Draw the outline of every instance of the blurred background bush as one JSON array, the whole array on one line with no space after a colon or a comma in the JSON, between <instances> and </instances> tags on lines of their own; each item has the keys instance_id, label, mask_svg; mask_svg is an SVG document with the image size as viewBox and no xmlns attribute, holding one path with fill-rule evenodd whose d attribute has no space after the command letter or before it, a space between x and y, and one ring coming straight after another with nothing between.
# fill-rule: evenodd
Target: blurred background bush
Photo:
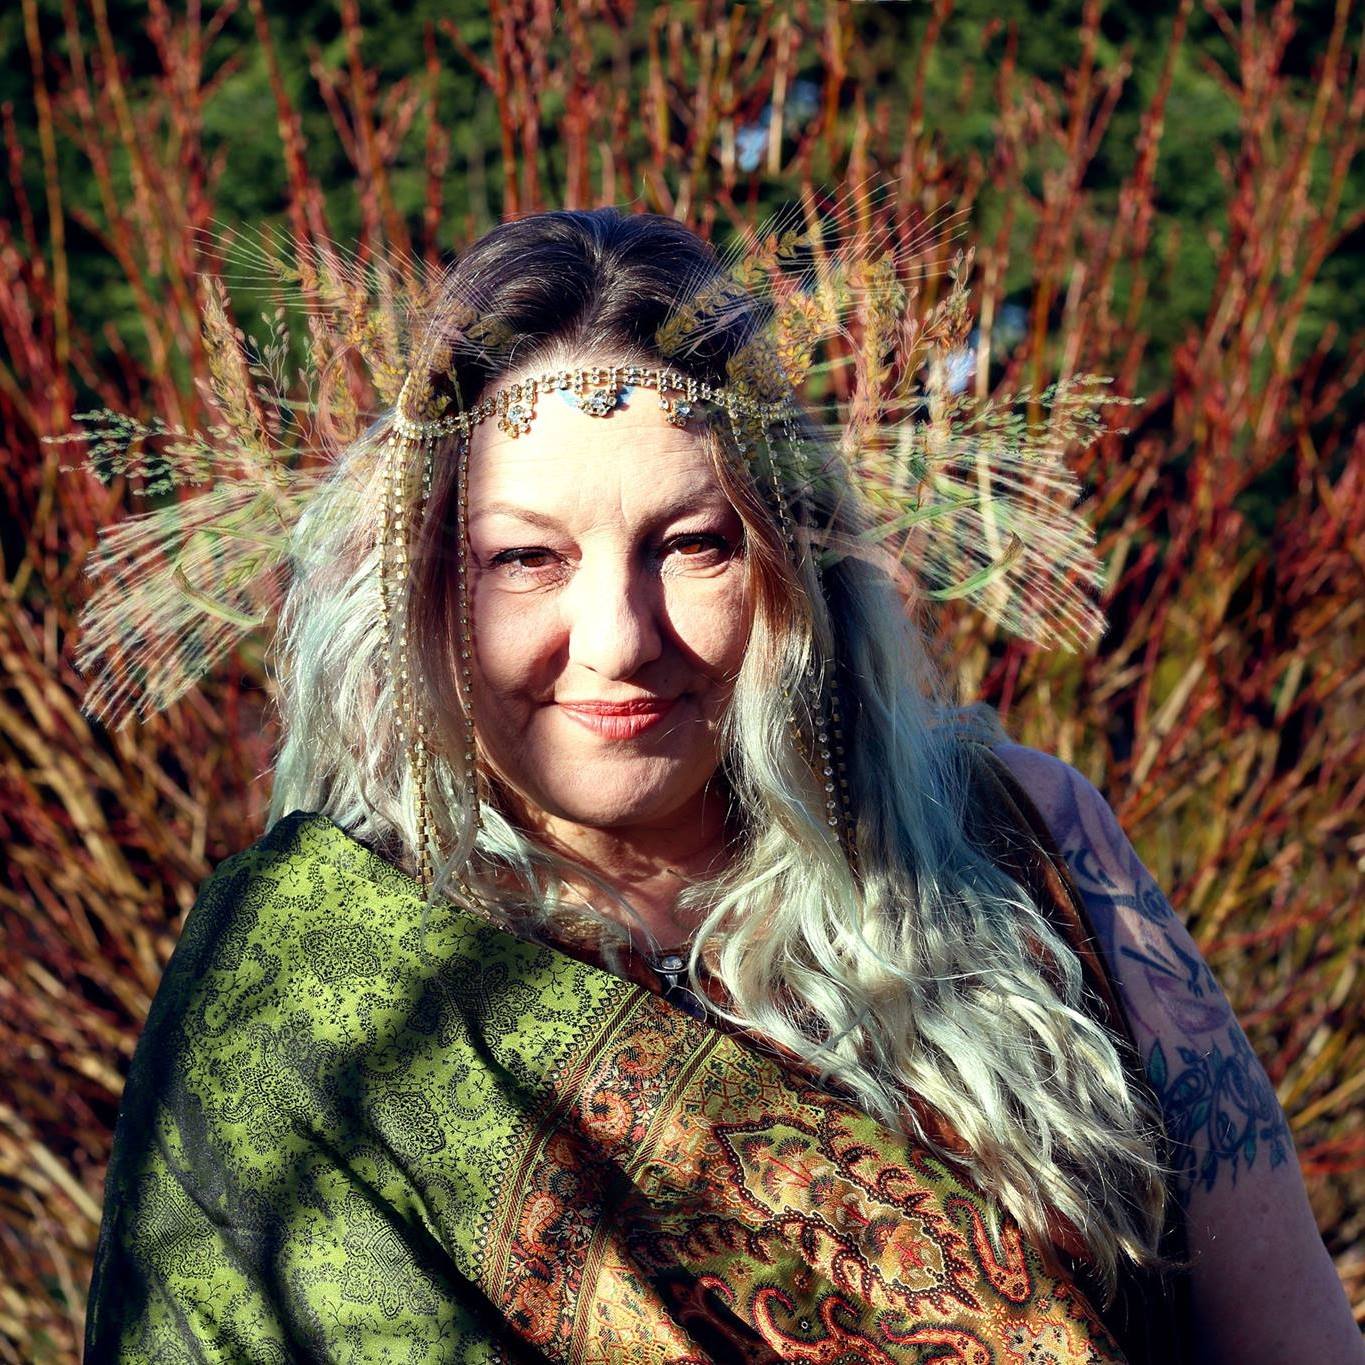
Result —
<instances>
[{"instance_id":1,"label":"blurred background bush","mask_svg":"<svg viewBox=\"0 0 1365 1365\"><path fill-rule=\"evenodd\" d=\"M0 13L3 213L0 217L0 478L4 499L0 709L0 924L0 1359L76 1360L113 1120L128 1058L184 915L211 866L258 837L269 797L271 686L257 638L167 713L111 734L81 717L74 628L98 526L146 507L133 479L60 472L77 452L40 439L72 430L72 413L99 405L196 426L206 369L197 311L203 275L219 268L202 228L269 225L370 251L385 243L433 263L509 213L614 202L677 215L718 243L809 189L891 178L897 189L865 208L885 231L965 209L978 325L953 364L981 394L1093 371L1146 402L1075 461L1108 570L1109 634L1088 657L1040 653L965 615L944 614L941 645L966 694L995 702L1018 738L1072 761L1103 789L1225 984L1290 1116L1316 1215L1359 1315L1365 1315L1361 1193L1365 1190L1365 1043L1357 1026L1362 958L1362 638L1365 634L1364 347L1361 12L1352 0L1224 7L1215 0L1168 3L636 3L632 0L207 1L21 0ZM239 325L259 327L258 302L238 297Z\"/></svg>"}]
</instances>

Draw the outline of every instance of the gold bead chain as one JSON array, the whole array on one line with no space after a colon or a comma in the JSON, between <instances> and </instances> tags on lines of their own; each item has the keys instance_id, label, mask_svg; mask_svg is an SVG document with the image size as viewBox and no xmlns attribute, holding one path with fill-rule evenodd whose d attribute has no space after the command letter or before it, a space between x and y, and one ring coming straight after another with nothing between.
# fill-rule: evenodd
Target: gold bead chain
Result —
<instances>
[{"instance_id":1,"label":"gold bead chain","mask_svg":"<svg viewBox=\"0 0 1365 1365\"><path fill-rule=\"evenodd\" d=\"M839 839L851 866L856 869L856 844L849 800L841 718L834 694L834 678L830 676L828 689L822 689L813 647L807 659L805 683L815 729L816 754L812 755L791 703L791 691L784 683L783 694L787 704L788 726L804 759L820 780L823 789L827 824ZM787 498L783 490L771 441L764 428L764 441L769 476L780 523L792 566L800 563L800 555ZM747 443L736 410L730 407L729 415L736 446L742 458L747 458ZM802 448L794 428L787 416L782 425L794 452ZM834 734L833 749L825 717L826 694L831 708L831 724Z\"/></svg>"},{"instance_id":2,"label":"gold bead chain","mask_svg":"<svg viewBox=\"0 0 1365 1365\"><path fill-rule=\"evenodd\" d=\"M474 719L472 667L473 645L470 619L469 568L471 551L468 530L468 467L471 441L469 435L461 435L458 445L457 491L459 610L460 657L459 663L461 700L464 713L464 773L466 788L470 798L475 839L482 826L482 808L478 784ZM460 888L472 904L473 892L461 872ZM471 859L475 851L471 841Z\"/></svg>"}]
</instances>

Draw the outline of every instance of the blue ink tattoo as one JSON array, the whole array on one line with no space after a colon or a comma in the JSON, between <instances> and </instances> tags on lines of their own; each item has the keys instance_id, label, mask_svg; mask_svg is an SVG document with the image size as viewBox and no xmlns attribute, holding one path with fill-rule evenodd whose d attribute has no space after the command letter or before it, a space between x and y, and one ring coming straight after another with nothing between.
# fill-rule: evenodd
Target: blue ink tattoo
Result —
<instances>
[{"instance_id":1,"label":"blue ink tattoo","mask_svg":"<svg viewBox=\"0 0 1365 1365\"><path fill-rule=\"evenodd\" d=\"M1154 1043L1147 1058L1147 1072L1164 1114L1176 1165L1176 1188L1185 1203L1195 1187L1212 1191L1221 1170L1227 1169L1234 1184L1240 1167L1252 1167L1260 1150L1268 1150L1271 1169L1287 1160L1289 1140L1283 1114L1240 1028L1235 1023L1227 1029L1227 1053L1214 1041L1206 1052L1182 1045L1178 1050L1183 1068L1172 1073L1160 1041Z\"/></svg>"},{"instance_id":2,"label":"blue ink tattoo","mask_svg":"<svg viewBox=\"0 0 1365 1365\"><path fill-rule=\"evenodd\" d=\"M1293 1147L1285 1116L1266 1076L1211 971L1184 934L1175 911L1137 855L1107 803L1087 793L1078 774L1069 771L1050 805L1052 831L1079 889L1099 945L1112 969L1121 999L1143 1052L1146 1074L1161 1107L1176 1167L1175 1190L1185 1206L1194 1190L1212 1191L1224 1171L1232 1183L1266 1151L1271 1169L1286 1161ZM1159 1039L1167 1020L1181 1038L1173 1059ZM1139 1001L1138 983L1147 988ZM1161 1017L1145 1017L1156 1008Z\"/></svg>"}]
</instances>

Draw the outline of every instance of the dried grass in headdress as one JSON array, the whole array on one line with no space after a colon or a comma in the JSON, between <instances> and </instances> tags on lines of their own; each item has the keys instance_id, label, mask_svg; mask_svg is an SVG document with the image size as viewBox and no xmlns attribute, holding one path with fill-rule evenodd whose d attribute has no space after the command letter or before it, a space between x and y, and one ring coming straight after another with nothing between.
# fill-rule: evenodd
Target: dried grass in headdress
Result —
<instances>
[{"instance_id":1,"label":"dried grass in headdress","mask_svg":"<svg viewBox=\"0 0 1365 1365\"><path fill-rule=\"evenodd\" d=\"M944 269L943 254L958 225L951 219L927 222L902 242L836 228L850 206L843 198L822 211L807 201L800 226L781 217L721 255L721 273L684 292L655 336L661 354L683 366L738 316L751 320L752 334L726 364L730 391L768 403L797 395L844 459L876 521L859 546L822 545L823 558L875 548L915 573L928 597L967 600L1007 629L1043 644L1084 647L1103 627L1092 597L1101 580L1091 534L1072 507L1079 489L1064 460L1068 449L1095 436L1111 397L1098 377L1086 376L1003 400L977 401L953 378L952 359L964 351L969 325L969 253L950 260L948 293L921 315L917 282ZM148 496L204 487L106 531L88 571L102 582L85 607L77 665L91 677L84 709L112 726L169 705L197 682L244 634L266 622L280 601L290 556L306 552L290 536L329 459L401 399L413 420L439 415L451 401L436 383L458 348L509 360L520 339L479 321L471 302L451 297L445 272L405 257L359 260L330 244L302 246L265 234L255 244L219 243L223 256L253 272L278 300L258 341L228 321L224 282L211 276L203 283L203 339L211 374L203 395L217 419L199 432L139 423L107 410L81 414L89 466L103 476L136 468L149 473ZM304 318L303 364L285 318L290 311ZM850 192L854 209L868 208L886 186ZM817 363L818 348L836 341L829 358Z\"/></svg>"}]
</instances>

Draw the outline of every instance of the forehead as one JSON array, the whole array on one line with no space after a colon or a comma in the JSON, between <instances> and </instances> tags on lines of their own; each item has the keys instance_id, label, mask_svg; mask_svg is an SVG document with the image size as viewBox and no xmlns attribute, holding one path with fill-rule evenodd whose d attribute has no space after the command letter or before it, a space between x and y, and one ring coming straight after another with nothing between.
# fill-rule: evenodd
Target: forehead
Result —
<instances>
[{"instance_id":1,"label":"forehead","mask_svg":"<svg viewBox=\"0 0 1365 1365\"><path fill-rule=\"evenodd\" d=\"M668 422L654 390L635 385L605 418L581 411L565 391L540 392L529 432L514 437L500 430L495 417L481 422L471 435L468 477L470 512L490 501L518 502L537 507L563 499L589 504L599 497L617 502L627 494L633 504L647 505L687 495L725 500L703 437L695 422L681 429Z\"/></svg>"}]
</instances>

